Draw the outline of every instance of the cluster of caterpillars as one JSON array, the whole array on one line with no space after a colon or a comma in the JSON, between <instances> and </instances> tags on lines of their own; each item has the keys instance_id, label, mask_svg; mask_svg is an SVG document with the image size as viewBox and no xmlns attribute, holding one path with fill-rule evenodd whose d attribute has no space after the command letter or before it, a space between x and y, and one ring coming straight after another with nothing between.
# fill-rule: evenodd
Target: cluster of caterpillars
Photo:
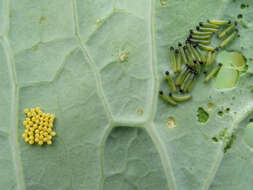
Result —
<instances>
[{"instance_id":1,"label":"cluster of caterpillars","mask_svg":"<svg viewBox=\"0 0 253 190\"><path fill-rule=\"evenodd\" d=\"M204 82L208 82L212 77L218 73L223 64L221 63L215 63L215 59L217 54L221 48L223 48L231 42L238 35L237 22L233 22L230 20L207 20L207 22L200 22L196 29L197 30L190 30L190 33L184 45L180 42L178 44L178 48L170 47L169 53L170 57L170 62L175 78L167 70L165 73L165 77L168 82L170 88L170 92L167 96L163 91L159 91L160 96L167 102L172 105L177 105L177 102L187 101L192 97L190 94L195 82L199 77L202 72L205 74ZM217 48L213 47L210 44L212 37L217 33L218 39L222 40ZM177 94L179 90L181 95Z\"/></svg>"}]
</instances>

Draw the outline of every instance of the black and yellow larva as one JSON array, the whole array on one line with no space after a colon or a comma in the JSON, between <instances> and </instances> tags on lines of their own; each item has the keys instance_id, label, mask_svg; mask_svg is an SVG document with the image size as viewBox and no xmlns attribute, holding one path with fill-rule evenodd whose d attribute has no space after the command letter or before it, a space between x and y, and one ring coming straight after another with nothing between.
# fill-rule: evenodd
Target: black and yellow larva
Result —
<instances>
[{"instance_id":1,"label":"black and yellow larva","mask_svg":"<svg viewBox=\"0 0 253 190\"><path fill-rule=\"evenodd\" d=\"M175 51L176 61L176 71L177 73L181 71L181 57L180 52L177 48Z\"/></svg>"},{"instance_id":2,"label":"black and yellow larva","mask_svg":"<svg viewBox=\"0 0 253 190\"><path fill-rule=\"evenodd\" d=\"M188 71L188 73L184 78L181 86L180 87L181 92L185 92L187 83L192 80L192 79L194 76L194 71L192 70L191 69L189 73Z\"/></svg>"},{"instance_id":3,"label":"black and yellow larva","mask_svg":"<svg viewBox=\"0 0 253 190\"><path fill-rule=\"evenodd\" d=\"M180 53L182 59L184 64L187 64L187 60L183 47L181 42L179 42L178 45Z\"/></svg>"},{"instance_id":4,"label":"black and yellow larva","mask_svg":"<svg viewBox=\"0 0 253 190\"><path fill-rule=\"evenodd\" d=\"M190 30L190 35L202 36L206 36L211 35L212 37L213 32L203 32L195 30L190 29L189 32Z\"/></svg>"},{"instance_id":5,"label":"black and yellow larva","mask_svg":"<svg viewBox=\"0 0 253 190\"><path fill-rule=\"evenodd\" d=\"M179 102L183 102L191 99L192 97L190 94L178 95L171 93L169 93L169 95L174 101Z\"/></svg>"},{"instance_id":6,"label":"black and yellow larva","mask_svg":"<svg viewBox=\"0 0 253 190\"><path fill-rule=\"evenodd\" d=\"M236 28L235 31L224 40L220 43L219 47L222 48L229 44L237 35L238 34L238 30Z\"/></svg>"},{"instance_id":7,"label":"black and yellow larva","mask_svg":"<svg viewBox=\"0 0 253 190\"><path fill-rule=\"evenodd\" d=\"M177 67L176 63L175 52L173 47L170 47L170 64L171 62L173 72L177 72Z\"/></svg>"},{"instance_id":8,"label":"black and yellow larva","mask_svg":"<svg viewBox=\"0 0 253 190\"><path fill-rule=\"evenodd\" d=\"M206 77L205 76L204 82L208 82L218 71L219 73L220 68L221 70L222 64L220 63L214 67Z\"/></svg>"},{"instance_id":9,"label":"black and yellow larva","mask_svg":"<svg viewBox=\"0 0 253 190\"><path fill-rule=\"evenodd\" d=\"M189 41L193 43L196 43L205 45L209 45L210 43L210 41L208 40L202 40L194 39L190 38Z\"/></svg>"},{"instance_id":10,"label":"black and yellow larva","mask_svg":"<svg viewBox=\"0 0 253 190\"><path fill-rule=\"evenodd\" d=\"M201 59L202 63L206 63L206 59L204 55L202 54L200 48L199 50L199 45L198 44L194 44L193 46L196 51Z\"/></svg>"},{"instance_id":11,"label":"black and yellow larva","mask_svg":"<svg viewBox=\"0 0 253 190\"><path fill-rule=\"evenodd\" d=\"M214 33L218 31L218 29L213 28L209 28L197 26L196 29L197 31L206 32L210 32Z\"/></svg>"},{"instance_id":12,"label":"black and yellow larva","mask_svg":"<svg viewBox=\"0 0 253 190\"><path fill-rule=\"evenodd\" d=\"M178 86L180 86L182 83L185 76L190 70L190 67L187 63L176 79L175 85L176 84Z\"/></svg>"},{"instance_id":13,"label":"black and yellow larva","mask_svg":"<svg viewBox=\"0 0 253 190\"><path fill-rule=\"evenodd\" d=\"M176 102L169 97L165 95L163 91L161 90L160 89L159 93L162 99L168 103L174 106L178 105L177 104Z\"/></svg>"},{"instance_id":14,"label":"black and yellow larva","mask_svg":"<svg viewBox=\"0 0 253 190\"><path fill-rule=\"evenodd\" d=\"M211 28L218 29L221 27L219 25L210 23L201 22L200 21L199 26L204 27Z\"/></svg>"},{"instance_id":15,"label":"black and yellow larva","mask_svg":"<svg viewBox=\"0 0 253 190\"><path fill-rule=\"evenodd\" d=\"M169 71L166 71L165 73L166 79L168 82L172 92L176 92L177 90L173 80L171 76L170 75Z\"/></svg>"},{"instance_id":16,"label":"black and yellow larva","mask_svg":"<svg viewBox=\"0 0 253 190\"><path fill-rule=\"evenodd\" d=\"M211 24L219 25L220 26L224 25L231 24L231 20L226 20L228 21L223 20L219 20L209 19L206 21L209 22Z\"/></svg>"},{"instance_id":17,"label":"black and yellow larva","mask_svg":"<svg viewBox=\"0 0 253 190\"><path fill-rule=\"evenodd\" d=\"M200 44L198 44L200 48L201 49L207 51L214 51L215 48L211 46Z\"/></svg>"},{"instance_id":18,"label":"black and yellow larva","mask_svg":"<svg viewBox=\"0 0 253 190\"><path fill-rule=\"evenodd\" d=\"M196 59L193 52L192 53L191 44L189 40L186 40L186 46L188 51L191 58L191 60L196 60Z\"/></svg>"},{"instance_id":19,"label":"black and yellow larva","mask_svg":"<svg viewBox=\"0 0 253 190\"><path fill-rule=\"evenodd\" d=\"M191 46L190 46L193 53L195 57L198 62L202 62L202 61L196 49L194 48L195 44L191 44Z\"/></svg>"},{"instance_id":20,"label":"black and yellow larva","mask_svg":"<svg viewBox=\"0 0 253 190\"><path fill-rule=\"evenodd\" d=\"M190 34L189 37L190 39L201 40L210 40L212 36L213 35L205 35L199 36L201 35L196 35Z\"/></svg>"},{"instance_id":21,"label":"black and yellow larva","mask_svg":"<svg viewBox=\"0 0 253 190\"><path fill-rule=\"evenodd\" d=\"M214 52L213 50L212 52L209 65L212 65L214 62L217 54L219 50L219 48L215 48Z\"/></svg>"},{"instance_id":22,"label":"black and yellow larva","mask_svg":"<svg viewBox=\"0 0 253 190\"><path fill-rule=\"evenodd\" d=\"M232 24L218 34L218 38L220 39L231 33L234 29L235 31L236 25L237 27L237 23L235 20L234 24Z\"/></svg>"}]
</instances>

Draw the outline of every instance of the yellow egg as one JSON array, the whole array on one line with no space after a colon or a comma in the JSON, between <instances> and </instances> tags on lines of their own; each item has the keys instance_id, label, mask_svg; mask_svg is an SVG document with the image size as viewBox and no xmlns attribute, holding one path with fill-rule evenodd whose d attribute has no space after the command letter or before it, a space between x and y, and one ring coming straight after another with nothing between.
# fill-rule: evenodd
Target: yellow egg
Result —
<instances>
[{"instance_id":1,"label":"yellow egg","mask_svg":"<svg viewBox=\"0 0 253 190\"><path fill-rule=\"evenodd\" d=\"M55 115L51 114L50 117L53 121L55 119Z\"/></svg>"},{"instance_id":2,"label":"yellow egg","mask_svg":"<svg viewBox=\"0 0 253 190\"><path fill-rule=\"evenodd\" d=\"M27 115L28 117L32 117L32 113L30 112L28 112Z\"/></svg>"},{"instance_id":3,"label":"yellow egg","mask_svg":"<svg viewBox=\"0 0 253 190\"><path fill-rule=\"evenodd\" d=\"M38 114L40 110L40 107L36 107L35 110Z\"/></svg>"},{"instance_id":4,"label":"yellow egg","mask_svg":"<svg viewBox=\"0 0 253 190\"><path fill-rule=\"evenodd\" d=\"M39 145L43 145L43 141L39 141L38 145L39 143Z\"/></svg>"},{"instance_id":5,"label":"yellow egg","mask_svg":"<svg viewBox=\"0 0 253 190\"><path fill-rule=\"evenodd\" d=\"M24 121L23 124L25 127L27 125L27 121Z\"/></svg>"},{"instance_id":6,"label":"yellow egg","mask_svg":"<svg viewBox=\"0 0 253 190\"><path fill-rule=\"evenodd\" d=\"M39 138L35 138L35 142L38 143L40 141Z\"/></svg>"},{"instance_id":7,"label":"yellow egg","mask_svg":"<svg viewBox=\"0 0 253 190\"><path fill-rule=\"evenodd\" d=\"M39 139L42 140L43 140L44 136L43 138L43 135L40 135Z\"/></svg>"},{"instance_id":8,"label":"yellow egg","mask_svg":"<svg viewBox=\"0 0 253 190\"><path fill-rule=\"evenodd\" d=\"M25 142L28 142L29 140L28 136L26 139L25 137Z\"/></svg>"},{"instance_id":9,"label":"yellow egg","mask_svg":"<svg viewBox=\"0 0 253 190\"><path fill-rule=\"evenodd\" d=\"M47 130L48 133L52 132L52 130L53 129L49 128Z\"/></svg>"},{"instance_id":10,"label":"yellow egg","mask_svg":"<svg viewBox=\"0 0 253 190\"><path fill-rule=\"evenodd\" d=\"M39 138L41 136L38 134L39 133L35 134L35 138Z\"/></svg>"},{"instance_id":11,"label":"yellow egg","mask_svg":"<svg viewBox=\"0 0 253 190\"><path fill-rule=\"evenodd\" d=\"M33 132L28 132L29 136L32 136L33 134Z\"/></svg>"},{"instance_id":12,"label":"yellow egg","mask_svg":"<svg viewBox=\"0 0 253 190\"><path fill-rule=\"evenodd\" d=\"M48 140L45 136L43 139L44 142L47 142Z\"/></svg>"},{"instance_id":13,"label":"yellow egg","mask_svg":"<svg viewBox=\"0 0 253 190\"><path fill-rule=\"evenodd\" d=\"M44 133L44 131L40 131L40 133L38 134L43 135Z\"/></svg>"},{"instance_id":14,"label":"yellow egg","mask_svg":"<svg viewBox=\"0 0 253 190\"><path fill-rule=\"evenodd\" d=\"M55 136L56 134L55 130L54 132L53 130L50 134L52 135L50 136Z\"/></svg>"},{"instance_id":15,"label":"yellow egg","mask_svg":"<svg viewBox=\"0 0 253 190\"><path fill-rule=\"evenodd\" d=\"M30 111L26 108L25 110L24 110L25 115L26 114Z\"/></svg>"},{"instance_id":16,"label":"yellow egg","mask_svg":"<svg viewBox=\"0 0 253 190\"><path fill-rule=\"evenodd\" d=\"M36 134L39 134L40 131L37 129L35 131Z\"/></svg>"},{"instance_id":17,"label":"yellow egg","mask_svg":"<svg viewBox=\"0 0 253 190\"><path fill-rule=\"evenodd\" d=\"M29 125L32 126L33 124L33 122L31 121L29 121Z\"/></svg>"},{"instance_id":18,"label":"yellow egg","mask_svg":"<svg viewBox=\"0 0 253 190\"><path fill-rule=\"evenodd\" d=\"M27 138L27 134L25 133L23 133L22 136L23 138Z\"/></svg>"},{"instance_id":19,"label":"yellow egg","mask_svg":"<svg viewBox=\"0 0 253 190\"><path fill-rule=\"evenodd\" d=\"M30 136L29 138L30 140L34 140L34 136Z\"/></svg>"},{"instance_id":20,"label":"yellow egg","mask_svg":"<svg viewBox=\"0 0 253 190\"><path fill-rule=\"evenodd\" d=\"M48 133L46 132L45 131L43 135L45 136L48 136Z\"/></svg>"},{"instance_id":21,"label":"yellow egg","mask_svg":"<svg viewBox=\"0 0 253 190\"><path fill-rule=\"evenodd\" d=\"M35 112L35 109L33 108L32 107L30 111L32 112Z\"/></svg>"},{"instance_id":22,"label":"yellow egg","mask_svg":"<svg viewBox=\"0 0 253 190\"><path fill-rule=\"evenodd\" d=\"M51 137L53 136L49 135L46 137L50 140L53 138Z\"/></svg>"},{"instance_id":23,"label":"yellow egg","mask_svg":"<svg viewBox=\"0 0 253 190\"><path fill-rule=\"evenodd\" d=\"M27 117L26 119L27 123L30 121L31 121L30 118Z\"/></svg>"},{"instance_id":24,"label":"yellow egg","mask_svg":"<svg viewBox=\"0 0 253 190\"><path fill-rule=\"evenodd\" d=\"M50 123L49 122L48 127L52 128L54 126L52 125L54 124Z\"/></svg>"},{"instance_id":25,"label":"yellow egg","mask_svg":"<svg viewBox=\"0 0 253 190\"><path fill-rule=\"evenodd\" d=\"M50 141L49 139L47 142L48 145L51 145L52 143L51 139Z\"/></svg>"},{"instance_id":26,"label":"yellow egg","mask_svg":"<svg viewBox=\"0 0 253 190\"><path fill-rule=\"evenodd\" d=\"M30 144L34 144L34 140L30 140L29 143Z\"/></svg>"}]
</instances>

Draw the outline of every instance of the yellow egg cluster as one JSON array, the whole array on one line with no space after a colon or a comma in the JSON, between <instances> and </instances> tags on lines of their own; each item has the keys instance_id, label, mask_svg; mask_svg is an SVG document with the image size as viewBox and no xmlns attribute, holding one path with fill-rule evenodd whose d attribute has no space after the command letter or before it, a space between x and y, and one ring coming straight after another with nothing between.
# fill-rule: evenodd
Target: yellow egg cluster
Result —
<instances>
[{"instance_id":1,"label":"yellow egg cluster","mask_svg":"<svg viewBox=\"0 0 253 190\"><path fill-rule=\"evenodd\" d=\"M36 143L42 146L45 142L49 145L53 144L52 143L52 137L56 135L56 133L53 129L53 125L55 117L53 114L45 113L42 112L39 107L35 108L31 108L30 111L27 109L23 110L26 115L26 119L23 123L26 128L26 129L22 136L26 143L32 144Z\"/></svg>"}]
</instances>

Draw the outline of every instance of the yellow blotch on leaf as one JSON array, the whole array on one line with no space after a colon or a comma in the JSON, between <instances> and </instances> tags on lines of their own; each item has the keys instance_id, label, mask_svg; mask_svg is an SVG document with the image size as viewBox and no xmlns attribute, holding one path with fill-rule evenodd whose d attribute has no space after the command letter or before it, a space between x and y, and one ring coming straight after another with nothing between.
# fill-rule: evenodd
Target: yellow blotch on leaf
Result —
<instances>
[{"instance_id":1,"label":"yellow blotch on leaf","mask_svg":"<svg viewBox=\"0 0 253 190\"><path fill-rule=\"evenodd\" d=\"M55 116L54 114L46 113L42 112L42 111L39 106L35 108L31 108L29 112L29 109L25 109L24 112L26 114L26 118L24 122L23 123L24 127L26 128L24 134L23 132L22 137L26 143L33 145L34 144L38 144L42 146L45 142L46 143L51 146L53 139L53 138L56 134L56 133L53 129Z\"/></svg>"}]
</instances>

